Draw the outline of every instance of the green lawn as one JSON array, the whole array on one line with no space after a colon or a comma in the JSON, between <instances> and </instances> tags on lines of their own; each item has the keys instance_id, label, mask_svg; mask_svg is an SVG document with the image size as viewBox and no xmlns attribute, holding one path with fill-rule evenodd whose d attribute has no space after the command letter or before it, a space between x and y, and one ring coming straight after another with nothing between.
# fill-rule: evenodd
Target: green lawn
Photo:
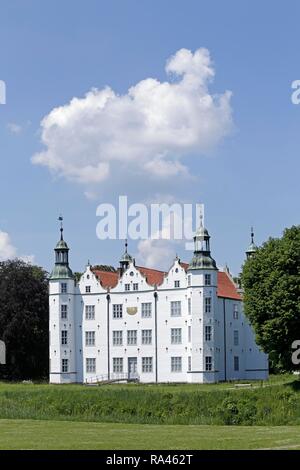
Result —
<instances>
[{"instance_id":1,"label":"green lawn","mask_svg":"<svg viewBox=\"0 0 300 470\"><path fill-rule=\"evenodd\" d=\"M185 384L177 383L147 384L135 384L137 383L121 384L115 383L107 385L99 385L100 390L138 390L150 392L167 392L172 393L181 392L206 391L210 392L214 390L231 390L235 388L235 384L243 383L247 383L251 384L251 388L256 388L288 384L296 380L298 376L291 374L282 374L280 375L270 375L269 379L264 381L240 381L224 382L213 384ZM96 387L87 386L79 384L55 385L49 385L49 383L28 384L24 384L16 382L0 382L0 393L7 391L20 390L20 385L23 390L28 390L40 391L48 389L66 389L75 391L85 389L93 389Z\"/></svg>"},{"instance_id":2,"label":"green lawn","mask_svg":"<svg viewBox=\"0 0 300 470\"><path fill-rule=\"evenodd\" d=\"M0 420L0 450L23 449L43 450L50 449L106 449L110 450L139 449L157 450L162 449L203 449L207 450L222 449L300 449L300 426L276 426L272 427L246 426L212 426L150 425L120 424L85 422L29 420Z\"/></svg>"},{"instance_id":3,"label":"green lawn","mask_svg":"<svg viewBox=\"0 0 300 470\"><path fill-rule=\"evenodd\" d=\"M116 384L91 387L80 385L56 385L42 384L0 383L0 419L29 420L67 421L130 424L143 425L191 425L195 426L210 425L218 426L227 425L291 426L300 425L300 378L292 375L276 376L265 382L255 382L245 388L237 388L234 383L227 383L207 385L185 384L170 384L154 385L130 384L126 385Z\"/></svg>"}]
</instances>

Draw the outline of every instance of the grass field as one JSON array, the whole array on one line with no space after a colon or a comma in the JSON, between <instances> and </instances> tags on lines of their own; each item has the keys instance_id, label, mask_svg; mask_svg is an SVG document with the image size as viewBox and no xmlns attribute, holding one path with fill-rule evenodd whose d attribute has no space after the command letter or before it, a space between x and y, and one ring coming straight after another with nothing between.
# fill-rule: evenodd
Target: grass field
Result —
<instances>
[{"instance_id":1,"label":"grass field","mask_svg":"<svg viewBox=\"0 0 300 470\"><path fill-rule=\"evenodd\" d=\"M296 425L300 424L300 381L297 377L290 375L272 378L264 383L255 382L248 388L236 388L234 383L207 385L186 384L144 385L135 384L123 385L114 384L96 387L91 387L80 385L18 384L0 383L0 419L32 419L37 420L68 421L137 424L188 425L262 425L267 426Z\"/></svg>"},{"instance_id":2,"label":"grass field","mask_svg":"<svg viewBox=\"0 0 300 470\"><path fill-rule=\"evenodd\" d=\"M185 426L117 424L77 422L30 420L0 420L0 449L10 450L15 449L51 450L74 449L82 450L105 449L111 450L118 449L168 450L177 449L221 450L234 449L300 449L300 427L294 426L261 427L229 426Z\"/></svg>"},{"instance_id":3,"label":"grass field","mask_svg":"<svg viewBox=\"0 0 300 470\"><path fill-rule=\"evenodd\" d=\"M292 375L273 376L266 382L253 382L250 387L236 387L235 383L214 384L210 385L180 384L147 385L137 384L116 384L97 386L8 383L0 383L0 449L143 449L147 450L198 449L300 449L300 379Z\"/></svg>"}]
</instances>

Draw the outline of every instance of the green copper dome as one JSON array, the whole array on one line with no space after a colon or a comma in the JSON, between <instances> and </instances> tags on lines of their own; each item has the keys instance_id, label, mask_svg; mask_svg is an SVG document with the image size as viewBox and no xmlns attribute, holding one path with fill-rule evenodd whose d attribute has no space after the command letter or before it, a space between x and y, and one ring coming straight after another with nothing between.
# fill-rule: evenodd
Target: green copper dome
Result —
<instances>
[{"instance_id":1,"label":"green copper dome","mask_svg":"<svg viewBox=\"0 0 300 470\"><path fill-rule=\"evenodd\" d=\"M209 237L209 234L207 229L202 225L197 229L197 230L195 234L195 237Z\"/></svg>"},{"instance_id":2,"label":"green copper dome","mask_svg":"<svg viewBox=\"0 0 300 470\"><path fill-rule=\"evenodd\" d=\"M59 219L61 223L61 229L60 227L61 236L54 250L55 252L55 265L52 271L50 278L51 280L66 279L73 279L74 277L72 271L69 266L69 262L68 255L69 249L67 244L63 238L63 227L62 223L63 219L60 215Z\"/></svg>"},{"instance_id":3,"label":"green copper dome","mask_svg":"<svg viewBox=\"0 0 300 470\"><path fill-rule=\"evenodd\" d=\"M131 255L129 253L125 252L122 257L121 256L120 262L131 262L133 259Z\"/></svg>"},{"instance_id":4,"label":"green copper dome","mask_svg":"<svg viewBox=\"0 0 300 470\"><path fill-rule=\"evenodd\" d=\"M251 242L247 250L246 251L246 255L248 259L256 252L258 248L254 242L254 231L252 226L251 229Z\"/></svg>"},{"instance_id":5,"label":"green copper dome","mask_svg":"<svg viewBox=\"0 0 300 470\"><path fill-rule=\"evenodd\" d=\"M73 274L71 269L66 265L62 265L56 264L51 274L50 278L51 280L58 279L73 279Z\"/></svg>"},{"instance_id":6,"label":"green copper dome","mask_svg":"<svg viewBox=\"0 0 300 470\"><path fill-rule=\"evenodd\" d=\"M249 246L246 252L247 253L252 253L256 252L258 248L255 244L255 243L252 242Z\"/></svg>"},{"instance_id":7,"label":"green copper dome","mask_svg":"<svg viewBox=\"0 0 300 470\"><path fill-rule=\"evenodd\" d=\"M207 229L203 225L201 220L200 226L197 230L194 237L194 245L195 243L194 255L189 265L188 270L210 269L215 270L217 269L215 260L211 257L210 248L210 242L209 244L210 237Z\"/></svg>"},{"instance_id":8,"label":"green copper dome","mask_svg":"<svg viewBox=\"0 0 300 470\"><path fill-rule=\"evenodd\" d=\"M67 250L69 249L67 244L62 238L57 244L55 250L59 250L62 249Z\"/></svg>"},{"instance_id":9,"label":"green copper dome","mask_svg":"<svg viewBox=\"0 0 300 470\"><path fill-rule=\"evenodd\" d=\"M217 268L215 260L209 255L201 253L195 253L190 263L189 264L188 270L208 269L212 269L216 270Z\"/></svg>"}]
</instances>

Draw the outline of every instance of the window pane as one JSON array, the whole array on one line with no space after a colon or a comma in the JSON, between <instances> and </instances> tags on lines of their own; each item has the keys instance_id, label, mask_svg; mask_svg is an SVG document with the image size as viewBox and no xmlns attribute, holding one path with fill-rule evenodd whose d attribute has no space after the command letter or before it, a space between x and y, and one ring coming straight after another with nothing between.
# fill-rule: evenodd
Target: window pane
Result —
<instances>
[{"instance_id":1,"label":"window pane","mask_svg":"<svg viewBox=\"0 0 300 470\"><path fill-rule=\"evenodd\" d=\"M142 344L151 344L152 342L152 330L142 330Z\"/></svg>"},{"instance_id":2,"label":"window pane","mask_svg":"<svg viewBox=\"0 0 300 470\"><path fill-rule=\"evenodd\" d=\"M142 303L141 312L141 316L144 318L150 318L152 314L152 304L150 303Z\"/></svg>"},{"instance_id":3,"label":"window pane","mask_svg":"<svg viewBox=\"0 0 300 470\"><path fill-rule=\"evenodd\" d=\"M145 373L151 373L153 370L153 358L151 357L142 357L142 372Z\"/></svg>"},{"instance_id":4,"label":"window pane","mask_svg":"<svg viewBox=\"0 0 300 470\"><path fill-rule=\"evenodd\" d=\"M113 318L122 318L123 315L121 314L123 313L122 308L122 304L114 304L113 307Z\"/></svg>"},{"instance_id":5,"label":"window pane","mask_svg":"<svg viewBox=\"0 0 300 470\"><path fill-rule=\"evenodd\" d=\"M172 328L171 331L171 344L181 344L182 340L181 328Z\"/></svg>"},{"instance_id":6,"label":"window pane","mask_svg":"<svg viewBox=\"0 0 300 470\"><path fill-rule=\"evenodd\" d=\"M121 346L123 343L123 332L121 331L113 331L113 345L116 346Z\"/></svg>"},{"instance_id":7,"label":"window pane","mask_svg":"<svg viewBox=\"0 0 300 470\"><path fill-rule=\"evenodd\" d=\"M123 373L123 358L113 358L113 372L116 373Z\"/></svg>"},{"instance_id":8,"label":"window pane","mask_svg":"<svg viewBox=\"0 0 300 470\"><path fill-rule=\"evenodd\" d=\"M171 301L171 316L181 316L181 301Z\"/></svg>"}]
</instances>

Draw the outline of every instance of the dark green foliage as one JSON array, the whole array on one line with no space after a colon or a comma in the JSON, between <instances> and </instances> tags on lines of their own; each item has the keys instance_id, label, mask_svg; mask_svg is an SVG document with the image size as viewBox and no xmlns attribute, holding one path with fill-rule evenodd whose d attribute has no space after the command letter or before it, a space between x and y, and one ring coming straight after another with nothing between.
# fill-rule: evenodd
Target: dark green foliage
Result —
<instances>
[{"instance_id":1,"label":"dark green foliage","mask_svg":"<svg viewBox=\"0 0 300 470\"><path fill-rule=\"evenodd\" d=\"M0 377L12 380L19 379L30 379L46 377L48 373L48 346L49 342L48 331L48 286L47 273L40 268L18 260L0 262L0 337L6 344L6 365L0 366Z\"/></svg>"},{"instance_id":2,"label":"dark green foliage","mask_svg":"<svg viewBox=\"0 0 300 470\"><path fill-rule=\"evenodd\" d=\"M113 273L117 272L115 268L113 266L107 265L96 265L91 268L93 269L102 271L111 272L115 272Z\"/></svg>"},{"instance_id":3,"label":"dark green foliage","mask_svg":"<svg viewBox=\"0 0 300 470\"><path fill-rule=\"evenodd\" d=\"M73 275L76 282L77 283L79 282L81 277L83 273L78 272L74 272Z\"/></svg>"},{"instance_id":4,"label":"dark green foliage","mask_svg":"<svg viewBox=\"0 0 300 470\"><path fill-rule=\"evenodd\" d=\"M300 226L295 226L285 230L282 239L270 239L256 252L254 256L245 262L242 275L242 280L245 293L244 297L245 313L248 317L255 331L257 342L269 356L272 368L279 371L296 369L291 360L292 351L291 346L294 340L300 339Z\"/></svg>"}]
</instances>

